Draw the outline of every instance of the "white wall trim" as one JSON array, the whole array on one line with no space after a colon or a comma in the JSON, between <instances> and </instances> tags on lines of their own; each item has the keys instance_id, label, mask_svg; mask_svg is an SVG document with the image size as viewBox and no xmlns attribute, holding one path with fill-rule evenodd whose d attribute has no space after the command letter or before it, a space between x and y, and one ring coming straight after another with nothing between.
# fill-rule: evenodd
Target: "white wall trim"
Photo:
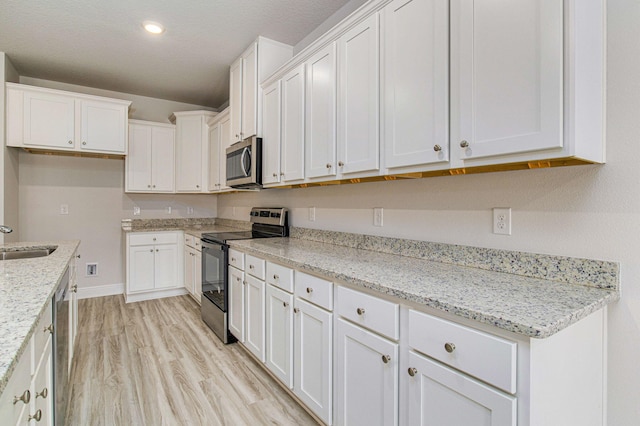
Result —
<instances>
[{"instance_id":1,"label":"white wall trim","mask_svg":"<svg viewBox=\"0 0 640 426\"><path fill-rule=\"evenodd\" d=\"M139 293L125 295L125 299L126 303L136 302L150 300L161 298L177 296L185 295L190 294L185 287L179 287L181 288L176 288L164 290L156 290Z\"/></svg>"},{"instance_id":2,"label":"white wall trim","mask_svg":"<svg viewBox=\"0 0 640 426\"><path fill-rule=\"evenodd\" d=\"M82 287L78 286L78 299L83 299L100 297L123 294L125 287L124 283L118 283L116 284L112 284L97 286Z\"/></svg>"}]
</instances>

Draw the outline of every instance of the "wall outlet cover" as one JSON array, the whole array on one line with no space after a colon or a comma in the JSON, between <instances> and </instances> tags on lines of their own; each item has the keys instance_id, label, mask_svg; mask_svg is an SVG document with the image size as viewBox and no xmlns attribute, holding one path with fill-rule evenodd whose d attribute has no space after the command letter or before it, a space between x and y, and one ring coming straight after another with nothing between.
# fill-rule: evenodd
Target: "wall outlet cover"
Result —
<instances>
[{"instance_id":1,"label":"wall outlet cover","mask_svg":"<svg viewBox=\"0 0 640 426\"><path fill-rule=\"evenodd\" d=\"M60 215L68 215L69 213L69 208L68 204L61 204L60 207Z\"/></svg>"},{"instance_id":2,"label":"wall outlet cover","mask_svg":"<svg viewBox=\"0 0 640 426\"><path fill-rule=\"evenodd\" d=\"M378 227L382 227L383 225L383 208L374 208L374 226Z\"/></svg>"},{"instance_id":3,"label":"wall outlet cover","mask_svg":"<svg viewBox=\"0 0 640 426\"><path fill-rule=\"evenodd\" d=\"M308 218L309 221L313 221L312 222L316 220L316 208L314 207L309 207Z\"/></svg>"},{"instance_id":4,"label":"wall outlet cover","mask_svg":"<svg viewBox=\"0 0 640 426\"><path fill-rule=\"evenodd\" d=\"M511 208L493 208L493 233L496 234L507 235L511 235L512 224L511 223Z\"/></svg>"},{"instance_id":5,"label":"wall outlet cover","mask_svg":"<svg viewBox=\"0 0 640 426\"><path fill-rule=\"evenodd\" d=\"M140 215L140 207L136 206L134 206L133 211L133 215Z\"/></svg>"},{"instance_id":6,"label":"wall outlet cover","mask_svg":"<svg viewBox=\"0 0 640 426\"><path fill-rule=\"evenodd\" d=\"M165 213L167 214L171 214L172 210L172 207L171 206L167 206L166 208L165 206Z\"/></svg>"}]
</instances>

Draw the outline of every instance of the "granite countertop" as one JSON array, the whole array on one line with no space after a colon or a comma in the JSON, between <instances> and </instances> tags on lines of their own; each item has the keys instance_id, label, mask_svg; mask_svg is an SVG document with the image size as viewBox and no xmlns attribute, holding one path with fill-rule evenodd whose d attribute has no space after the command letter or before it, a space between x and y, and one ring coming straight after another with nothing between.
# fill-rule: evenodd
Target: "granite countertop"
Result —
<instances>
[{"instance_id":1,"label":"granite countertop","mask_svg":"<svg viewBox=\"0 0 640 426\"><path fill-rule=\"evenodd\" d=\"M203 233L210 233L231 232L240 230L251 229L249 222L230 220L211 218L204 218L186 219L183 218L179 219L126 219L122 220L122 228L124 232L151 232L174 231L181 231L200 239Z\"/></svg>"},{"instance_id":2,"label":"granite countertop","mask_svg":"<svg viewBox=\"0 0 640 426\"><path fill-rule=\"evenodd\" d=\"M0 245L0 251L15 251L32 248L57 246L56 250L48 256L39 258L8 260L0 261L0 394L2 393L19 359L23 354L37 324L51 300L54 292L80 242L79 240L69 241L12 243Z\"/></svg>"},{"instance_id":3,"label":"granite countertop","mask_svg":"<svg viewBox=\"0 0 640 426\"><path fill-rule=\"evenodd\" d=\"M241 240L230 242L231 247L252 254L307 272L318 274L343 283L372 290L493 326L528 337L545 338L554 334L614 301L619 300L619 292L615 290L568 283L476 268L314 241L294 238L271 238L267 239Z\"/></svg>"}]
</instances>

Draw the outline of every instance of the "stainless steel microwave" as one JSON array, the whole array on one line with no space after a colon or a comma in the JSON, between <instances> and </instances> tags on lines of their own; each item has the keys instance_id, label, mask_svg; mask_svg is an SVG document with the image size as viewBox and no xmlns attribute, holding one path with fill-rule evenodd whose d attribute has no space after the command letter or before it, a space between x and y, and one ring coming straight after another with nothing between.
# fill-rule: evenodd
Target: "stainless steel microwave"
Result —
<instances>
[{"instance_id":1,"label":"stainless steel microwave","mask_svg":"<svg viewBox=\"0 0 640 426\"><path fill-rule=\"evenodd\" d=\"M262 188L262 139L255 136L253 136L229 146L226 151L226 184L231 187L238 188Z\"/></svg>"}]
</instances>

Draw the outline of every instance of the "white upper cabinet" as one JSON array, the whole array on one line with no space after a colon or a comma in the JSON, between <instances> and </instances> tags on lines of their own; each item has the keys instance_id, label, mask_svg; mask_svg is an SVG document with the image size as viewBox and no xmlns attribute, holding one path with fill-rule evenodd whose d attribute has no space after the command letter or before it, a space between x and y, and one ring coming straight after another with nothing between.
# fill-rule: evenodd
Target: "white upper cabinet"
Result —
<instances>
[{"instance_id":1,"label":"white upper cabinet","mask_svg":"<svg viewBox=\"0 0 640 426\"><path fill-rule=\"evenodd\" d=\"M313 56L306 62L306 81L305 136L304 140L305 150L305 176L311 178L332 176L336 174L335 160L336 156L336 59L335 44L331 43Z\"/></svg>"},{"instance_id":2,"label":"white upper cabinet","mask_svg":"<svg viewBox=\"0 0 640 426\"><path fill-rule=\"evenodd\" d=\"M7 146L37 149L99 153L125 155L127 151L127 132L128 108L131 102L18 84L6 83L7 91L7 140Z\"/></svg>"},{"instance_id":3,"label":"white upper cabinet","mask_svg":"<svg viewBox=\"0 0 640 426\"><path fill-rule=\"evenodd\" d=\"M378 170L380 154L379 137L379 26L377 13L372 15L351 29L338 40L338 90L338 173L343 174Z\"/></svg>"},{"instance_id":4,"label":"white upper cabinet","mask_svg":"<svg viewBox=\"0 0 640 426\"><path fill-rule=\"evenodd\" d=\"M263 90L262 101L263 115L262 138L262 145L263 177L262 179L263 185L270 185L280 183L281 139L281 81L279 80L268 86Z\"/></svg>"},{"instance_id":5,"label":"white upper cabinet","mask_svg":"<svg viewBox=\"0 0 640 426\"><path fill-rule=\"evenodd\" d=\"M461 160L557 148L563 147L563 2L556 0L525 0L514 2L499 2L484 0L452 0L451 5L451 146L455 156Z\"/></svg>"},{"instance_id":6,"label":"white upper cabinet","mask_svg":"<svg viewBox=\"0 0 640 426\"><path fill-rule=\"evenodd\" d=\"M231 66L230 73L230 109L232 142L236 142L255 135L262 137L262 110L261 103L262 95L261 82L283 64L292 57L293 47L262 37L258 37Z\"/></svg>"},{"instance_id":7,"label":"white upper cabinet","mask_svg":"<svg viewBox=\"0 0 640 426\"><path fill-rule=\"evenodd\" d=\"M226 185L226 149L230 143L230 123L228 110L225 110L209 121L209 135L208 142L209 146L208 159L208 190L211 192L217 192L229 189Z\"/></svg>"},{"instance_id":8,"label":"white upper cabinet","mask_svg":"<svg viewBox=\"0 0 640 426\"><path fill-rule=\"evenodd\" d=\"M126 159L126 188L126 192L174 192L175 164L175 131L174 126L169 124L130 120L129 129L129 150Z\"/></svg>"},{"instance_id":9,"label":"white upper cabinet","mask_svg":"<svg viewBox=\"0 0 640 426\"><path fill-rule=\"evenodd\" d=\"M448 119L448 36L448 0L394 0L381 11L383 26L383 116L382 120L385 155L385 168L390 169L411 166L424 166L435 163L442 163L439 167L448 167L449 154Z\"/></svg>"},{"instance_id":10,"label":"white upper cabinet","mask_svg":"<svg viewBox=\"0 0 640 426\"><path fill-rule=\"evenodd\" d=\"M301 180L304 178L304 147L305 125L305 66L303 64L294 69L282 78L282 110L281 161L281 182Z\"/></svg>"},{"instance_id":11,"label":"white upper cabinet","mask_svg":"<svg viewBox=\"0 0 640 426\"><path fill-rule=\"evenodd\" d=\"M220 160L219 164L220 170L220 190L228 190L232 189L226 184L226 149L230 146L231 136L231 121L229 115L228 115L220 121Z\"/></svg>"},{"instance_id":12,"label":"white upper cabinet","mask_svg":"<svg viewBox=\"0 0 640 426\"><path fill-rule=\"evenodd\" d=\"M207 192L209 180L208 170L209 166L209 158L208 154L209 146L208 140L209 132L207 122L218 113L206 111L192 111L190 112L178 112L174 113L176 125L176 192Z\"/></svg>"}]
</instances>

